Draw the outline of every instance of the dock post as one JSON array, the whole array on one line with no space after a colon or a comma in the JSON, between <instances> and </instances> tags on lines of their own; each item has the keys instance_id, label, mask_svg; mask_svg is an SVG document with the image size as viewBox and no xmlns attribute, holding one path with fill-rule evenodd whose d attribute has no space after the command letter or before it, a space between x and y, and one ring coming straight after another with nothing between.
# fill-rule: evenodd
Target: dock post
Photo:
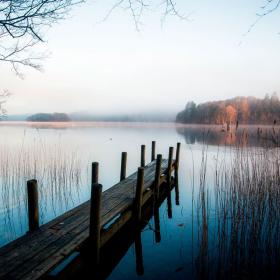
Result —
<instances>
[{"instance_id":1,"label":"dock post","mask_svg":"<svg viewBox=\"0 0 280 280\"><path fill-rule=\"evenodd\" d=\"M135 214L136 222L138 223L141 221L142 211L143 192L144 186L144 168L139 166L137 176L137 181L135 199Z\"/></svg>"},{"instance_id":2,"label":"dock post","mask_svg":"<svg viewBox=\"0 0 280 280\"><path fill-rule=\"evenodd\" d=\"M98 183L98 176L99 166L98 162L93 162L92 165L91 191L90 210L90 215L89 236L90 246L92 247L93 251L94 265L98 265L100 261L100 241L101 219L101 203L102 189L102 185Z\"/></svg>"},{"instance_id":3,"label":"dock post","mask_svg":"<svg viewBox=\"0 0 280 280\"><path fill-rule=\"evenodd\" d=\"M156 141L152 141L152 145L151 156L151 161L154 161L155 160L156 146Z\"/></svg>"},{"instance_id":4,"label":"dock post","mask_svg":"<svg viewBox=\"0 0 280 280\"><path fill-rule=\"evenodd\" d=\"M90 220L89 233L90 245L93 251L93 257L94 263L95 265L99 265L100 259L100 246L101 246L100 242L101 220L101 203L102 189L102 185L97 183L93 183L92 186L91 191L90 212Z\"/></svg>"},{"instance_id":5,"label":"dock post","mask_svg":"<svg viewBox=\"0 0 280 280\"><path fill-rule=\"evenodd\" d=\"M99 163L97 162L93 162L92 165L92 184L98 183L99 167Z\"/></svg>"},{"instance_id":6,"label":"dock post","mask_svg":"<svg viewBox=\"0 0 280 280\"><path fill-rule=\"evenodd\" d=\"M33 231L39 228L39 215L38 196L38 187L37 180L34 179L32 180L27 181L27 185L28 203L28 213L29 227L29 231Z\"/></svg>"},{"instance_id":7,"label":"dock post","mask_svg":"<svg viewBox=\"0 0 280 280\"><path fill-rule=\"evenodd\" d=\"M179 166L180 152L181 143L179 141L177 144L176 151L176 155L175 166L175 170L178 170Z\"/></svg>"},{"instance_id":8,"label":"dock post","mask_svg":"<svg viewBox=\"0 0 280 280\"><path fill-rule=\"evenodd\" d=\"M154 192L156 199L157 200L159 196L159 188L161 172L162 156L163 155L159 154L157 155L156 166L155 175L154 188Z\"/></svg>"},{"instance_id":9,"label":"dock post","mask_svg":"<svg viewBox=\"0 0 280 280\"><path fill-rule=\"evenodd\" d=\"M120 181L124 180L126 178L126 174L127 158L127 152L122 152L121 161L121 168L120 177Z\"/></svg>"},{"instance_id":10,"label":"dock post","mask_svg":"<svg viewBox=\"0 0 280 280\"><path fill-rule=\"evenodd\" d=\"M145 145L141 145L141 165L139 166L144 167L145 167Z\"/></svg>"},{"instance_id":11,"label":"dock post","mask_svg":"<svg viewBox=\"0 0 280 280\"><path fill-rule=\"evenodd\" d=\"M173 160L173 147L169 147L168 165L168 172L167 177L168 185L170 185L171 181L172 166Z\"/></svg>"}]
</instances>

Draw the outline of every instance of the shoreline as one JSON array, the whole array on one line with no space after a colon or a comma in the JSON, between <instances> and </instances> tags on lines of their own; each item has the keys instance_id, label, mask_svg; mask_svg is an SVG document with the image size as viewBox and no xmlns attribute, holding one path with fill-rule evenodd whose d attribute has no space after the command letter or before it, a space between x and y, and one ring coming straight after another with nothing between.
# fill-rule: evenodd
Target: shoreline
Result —
<instances>
[{"instance_id":1,"label":"shoreline","mask_svg":"<svg viewBox=\"0 0 280 280\"><path fill-rule=\"evenodd\" d=\"M41 122L19 121L0 121L0 127L9 126L20 126L40 128L40 127L45 128L57 128L62 127L60 128L85 127L149 127L160 127L167 128L171 127L180 128L199 128L204 129L202 128L208 129L212 128L214 129L218 128L220 129L223 125L211 124L187 124L172 122L123 122L115 121L117 122L111 121L80 121L58 122ZM276 125L274 126L270 124L240 124L238 129L245 128L255 128L262 127L266 128L271 127L279 127L280 125Z\"/></svg>"}]
</instances>

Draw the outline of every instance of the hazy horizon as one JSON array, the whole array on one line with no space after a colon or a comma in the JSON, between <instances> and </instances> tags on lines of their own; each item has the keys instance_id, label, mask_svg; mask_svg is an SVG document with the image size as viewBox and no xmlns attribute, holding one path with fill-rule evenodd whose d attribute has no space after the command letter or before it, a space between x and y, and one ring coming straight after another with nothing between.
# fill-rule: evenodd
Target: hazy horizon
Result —
<instances>
[{"instance_id":1,"label":"hazy horizon","mask_svg":"<svg viewBox=\"0 0 280 280\"><path fill-rule=\"evenodd\" d=\"M117 9L106 21L101 22L115 1L88 3L74 8L69 18L52 27L46 34L47 42L36 48L51 53L42 63L44 68L43 73L26 68L22 69L25 75L24 81L16 77L10 65L0 64L0 90L8 89L12 94L6 106L10 115L43 112L90 112L94 114L128 114L148 112L180 112L188 101L193 99L196 103L231 98L237 96L255 96L261 98L267 93L280 92L280 84L279 80L280 64L279 52L280 42L278 19L279 10L263 18L245 37L244 35L257 18L256 13L261 11L263 0L245 4L241 0L228 3L221 1L200 1L192 2L178 1L177 7L182 14L191 14L188 21L168 16L161 26L162 10L144 12L140 33L136 31L131 15L121 9Z\"/></svg>"},{"instance_id":2,"label":"hazy horizon","mask_svg":"<svg viewBox=\"0 0 280 280\"><path fill-rule=\"evenodd\" d=\"M160 108L154 109L144 109L132 112L133 111L120 112L122 111L114 112L96 112L89 110L84 110L70 111L66 109L63 111L52 111L52 109L42 111L26 112L10 114L11 117L18 116L27 116L36 114L41 113L53 114L54 113L65 113L69 115L85 116L96 117L113 117L136 116L158 116L160 117L165 115L168 117L172 116L176 117L177 114L185 109L187 103L194 101L192 100L187 100L185 104L183 104L179 111L174 109L170 109L164 110ZM228 98L216 100L215 99L211 100L206 100L202 102L195 104L197 105L211 103L217 101L217 102L228 101L232 99L237 99L241 97L248 98L257 98L261 100L265 98L265 95L260 97L250 96L236 96ZM268 94L269 99L273 94ZM278 98L280 98L280 96L275 92ZM9 117L9 113L8 116Z\"/></svg>"}]
</instances>

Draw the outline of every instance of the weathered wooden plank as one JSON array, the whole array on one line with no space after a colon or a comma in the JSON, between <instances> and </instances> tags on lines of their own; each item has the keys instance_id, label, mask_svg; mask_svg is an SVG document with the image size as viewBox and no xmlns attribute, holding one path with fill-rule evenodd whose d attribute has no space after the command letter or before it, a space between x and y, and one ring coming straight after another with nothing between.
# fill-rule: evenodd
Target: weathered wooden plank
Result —
<instances>
[{"instance_id":1,"label":"weathered wooden plank","mask_svg":"<svg viewBox=\"0 0 280 280\"><path fill-rule=\"evenodd\" d=\"M67 230L71 230L71 222L70 225L64 222L62 227L62 222L61 224L52 226L51 229L44 232L39 237L40 241L39 239L36 243L36 240L32 242L31 247L27 244L23 244L27 245L27 249L26 246L23 249L25 253L28 253L28 258L32 258L32 254L29 253L38 254L39 253L46 248L49 244L51 242L55 241L59 236L64 234L67 233ZM15 254L12 254L9 256L13 258L12 266L13 268L16 264L15 256L16 257L20 258L21 261L23 256L23 255L17 250ZM86 211L79 212L79 216L83 218L82 220L81 218L81 223L87 220L88 218L88 206L84 209ZM108 220L112 218L115 214L115 213L111 211L107 216L105 220ZM72 226L77 226L79 221L76 216L73 220ZM117 209L121 211L125 209L125 205L120 205L120 202ZM102 214L106 216L106 211L104 208ZM41 248L40 252L33 250L37 248ZM67 228L68 229L64 230L63 230L65 223ZM8 269L12 267L7 266L5 267ZM42 244L41 240L45 241ZM52 232L54 228L55 232ZM7 263L10 260L6 260ZM37 245L40 244L40 246ZM43 235L45 234L46 236Z\"/></svg>"},{"instance_id":2,"label":"weathered wooden plank","mask_svg":"<svg viewBox=\"0 0 280 280\"><path fill-rule=\"evenodd\" d=\"M84 225L80 226L76 231L80 233L76 236L76 238L72 240L67 243L67 246L63 248L64 249L59 251L59 250L54 254L52 254L52 256L51 261L47 261L47 263L41 263L38 265L36 267L32 272L33 273L28 273L25 278L22 274L20 279L36 279L37 275L41 275L46 272L56 264L64 259L65 256L71 253L73 249L70 248L77 248L77 244L81 244L82 242L83 241L87 239L89 235L88 228L88 220L87 220ZM127 217L132 216L132 210L127 213L126 220L120 220L118 227L119 230L123 224L122 222L123 222L127 221ZM152 192L148 191L144 197L143 196L143 201L147 201L148 198L152 196ZM106 243L102 241L103 245Z\"/></svg>"},{"instance_id":3,"label":"weathered wooden plank","mask_svg":"<svg viewBox=\"0 0 280 280\"><path fill-rule=\"evenodd\" d=\"M38 230L33 233L29 233L8 245L0 249L0 278L3 277L14 279L35 279L50 269L83 243L88 238L89 234L88 230L89 226L89 202L86 202L43 226ZM136 179L136 172L102 194L102 208L101 213L102 224L103 226L119 214L131 207L135 195ZM154 180L155 166L155 161L145 167L144 187L145 193L143 201L147 200L151 192L146 190L152 186ZM166 172L167 164L167 160L163 160L162 172ZM32 263L28 261L32 259Z\"/></svg>"},{"instance_id":4,"label":"weathered wooden plank","mask_svg":"<svg viewBox=\"0 0 280 280\"><path fill-rule=\"evenodd\" d=\"M131 182L129 182L130 184L128 184L125 189L122 185L124 193L116 192L116 189L113 194L110 192L111 188L103 193L103 205L106 205L105 206L102 210L102 215L105 216L105 220L103 220L103 224L105 224L114 214L110 213L110 214L106 216L107 213L111 212L112 209L114 209L114 204L111 202L115 202L114 201L127 203L128 202L128 198L133 198L133 190L132 188L130 192L128 192L127 187L131 187ZM77 219L78 221L79 216L84 217L85 212L88 212L88 207L87 203L84 203L81 207L77 207L76 209L71 210L73 213L73 215L64 215L58 218L56 219L58 219L56 223L53 221L49 224L42 227L41 228L40 232L39 232L35 235L28 235L34 240L35 236L44 239L46 237L41 234L45 231L44 227L47 228L51 228L57 231L57 232L63 228L69 222L66 218L70 217L70 223L71 221L71 216L73 220ZM11 248L12 248L20 244L11 244L7 246ZM76 214L76 216L73 216L77 210L80 210ZM82 212L81 211L82 209L86 210ZM63 218L64 216L66 216L64 221ZM119 200L123 198L123 201ZM110 203L107 202L110 200ZM2 251L6 251L8 250L4 250ZM52 230L51 233L53 233ZM3 254L0 255L3 256Z\"/></svg>"},{"instance_id":5,"label":"weathered wooden plank","mask_svg":"<svg viewBox=\"0 0 280 280\"><path fill-rule=\"evenodd\" d=\"M65 223L69 217L73 217L75 214L79 215L79 212L86 207L86 211L89 206L87 201L79 206L78 206L66 213L58 217L47 224L41 226L40 230L30 234L24 235L25 239L20 238L12 242L4 247L0 249L0 256L2 256L15 246L19 246L24 241L28 241L29 238L33 239L39 235L44 238L42 234L45 230L52 227L57 229L62 228ZM133 184L136 179L136 172L122 182L115 185L111 188L103 192L103 205L107 205L108 200L116 197L121 198L121 195L127 196L127 188L131 188L131 184ZM154 164L147 165L151 167ZM103 211L104 216L107 213Z\"/></svg>"}]
</instances>

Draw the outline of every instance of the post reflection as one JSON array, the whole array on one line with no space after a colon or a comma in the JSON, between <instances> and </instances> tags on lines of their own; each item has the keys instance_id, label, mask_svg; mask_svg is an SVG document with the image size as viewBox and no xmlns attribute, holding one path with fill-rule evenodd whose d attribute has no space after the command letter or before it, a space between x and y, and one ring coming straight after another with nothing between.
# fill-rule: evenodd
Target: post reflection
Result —
<instances>
[{"instance_id":1,"label":"post reflection","mask_svg":"<svg viewBox=\"0 0 280 280\"><path fill-rule=\"evenodd\" d=\"M159 243L161 240L160 225L159 208L158 203L155 203L154 208L154 219L155 231L154 229L155 235L155 239L156 243Z\"/></svg>"},{"instance_id":2,"label":"post reflection","mask_svg":"<svg viewBox=\"0 0 280 280\"><path fill-rule=\"evenodd\" d=\"M178 172L178 170L175 170L174 184L175 186L175 203L177 206L180 205L180 201L179 188Z\"/></svg>"},{"instance_id":3,"label":"post reflection","mask_svg":"<svg viewBox=\"0 0 280 280\"><path fill-rule=\"evenodd\" d=\"M135 233L135 243L134 241L135 249L136 267L136 274L140 276L144 274L144 265L143 260L142 243L141 234L141 230L136 230Z\"/></svg>"}]
</instances>

